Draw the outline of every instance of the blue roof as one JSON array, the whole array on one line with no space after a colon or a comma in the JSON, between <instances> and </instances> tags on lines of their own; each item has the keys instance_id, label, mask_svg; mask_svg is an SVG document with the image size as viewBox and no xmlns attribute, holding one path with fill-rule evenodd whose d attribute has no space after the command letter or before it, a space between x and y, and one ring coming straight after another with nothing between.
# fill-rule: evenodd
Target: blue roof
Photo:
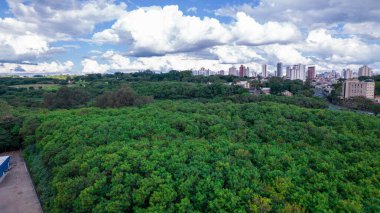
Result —
<instances>
[{"instance_id":1,"label":"blue roof","mask_svg":"<svg viewBox=\"0 0 380 213\"><path fill-rule=\"evenodd\" d=\"M9 160L10 157L8 156L0 156L0 166L5 162L8 160Z\"/></svg>"}]
</instances>

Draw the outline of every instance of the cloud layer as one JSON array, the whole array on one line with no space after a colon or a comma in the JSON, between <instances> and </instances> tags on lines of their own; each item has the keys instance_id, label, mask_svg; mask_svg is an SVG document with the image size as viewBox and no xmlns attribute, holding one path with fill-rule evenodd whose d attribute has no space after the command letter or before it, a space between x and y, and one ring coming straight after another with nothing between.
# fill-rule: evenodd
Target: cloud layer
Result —
<instances>
[{"instance_id":1,"label":"cloud layer","mask_svg":"<svg viewBox=\"0 0 380 213\"><path fill-rule=\"evenodd\" d=\"M246 64L258 71L262 63L274 64L280 61L286 64L315 64L322 71L347 67L357 67L362 64L367 64L380 72L380 5L377 0L352 1L338 0L321 1L309 0L279 0L263 1L257 5L250 3L239 5L229 5L215 10L213 14L202 14L199 7L190 7L182 11L178 5L153 6L129 9L126 4L111 0L81 0L59 1L37 0L6 0L11 15L0 17L0 61L10 61L15 63L2 63L0 69L2 73L31 72L29 73L46 72L52 73L81 71L85 73L101 73L119 71L128 72L147 69L159 71L193 69L204 67L215 70L226 69L233 64ZM17 64L17 62L32 62L38 65ZM65 52L75 46L75 51Z\"/></svg>"},{"instance_id":2,"label":"cloud layer","mask_svg":"<svg viewBox=\"0 0 380 213\"><path fill-rule=\"evenodd\" d=\"M258 23L251 17L241 12L236 14L236 18L231 24L222 24L218 19L205 17L203 20L198 17L185 15L179 10L178 6L167 6L163 7L155 7L141 8L127 13L120 17L111 28L94 34L93 39L95 43L109 43L113 44L118 43L129 48L129 54L136 56L163 55L173 53L186 52L195 51L218 45L236 44L249 45L261 45L273 43L286 43L294 41L300 37L300 33L295 25L288 23L270 22L263 24Z\"/></svg>"}]
</instances>

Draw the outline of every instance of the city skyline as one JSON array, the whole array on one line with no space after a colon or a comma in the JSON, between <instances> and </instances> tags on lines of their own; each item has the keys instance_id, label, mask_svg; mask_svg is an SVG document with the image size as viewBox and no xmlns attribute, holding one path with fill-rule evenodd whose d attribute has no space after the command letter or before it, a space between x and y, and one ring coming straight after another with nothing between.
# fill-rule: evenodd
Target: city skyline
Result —
<instances>
[{"instance_id":1,"label":"city skyline","mask_svg":"<svg viewBox=\"0 0 380 213\"><path fill-rule=\"evenodd\" d=\"M276 72L278 62L283 63L283 73L288 65L302 64L315 66L316 72L348 69L356 71L364 65L371 67L373 73L380 73L380 14L375 12L380 10L380 6L376 0L356 1L349 2L340 0L321 2L313 0L299 1L292 0L252 1L228 1L206 2L195 0L185 2L167 1L120 1L106 0L82 1L74 0L61 2L42 0L1 0L0 9L0 74L74 74L131 72L148 69L165 72L171 70L198 70L203 67L218 72L222 70L227 74L232 64L239 68L241 64L260 74L263 64L267 64L267 71Z\"/></svg>"}]
</instances>

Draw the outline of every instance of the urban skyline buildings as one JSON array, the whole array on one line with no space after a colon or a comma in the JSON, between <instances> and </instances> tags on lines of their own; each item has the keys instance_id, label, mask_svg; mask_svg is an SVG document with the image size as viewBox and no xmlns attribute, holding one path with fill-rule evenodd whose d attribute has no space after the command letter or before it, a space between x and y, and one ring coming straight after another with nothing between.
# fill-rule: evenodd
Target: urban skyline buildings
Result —
<instances>
[{"instance_id":1,"label":"urban skyline buildings","mask_svg":"<svg viewBox=\"0 0 380 213\"><path fill-rule=\"evenodd\" d=\"M289 66L287 67L286 74L286 78L290 79L291 80L300 80L304 81L305 79L306 65L298 64L297 65Z\"/></svg>"},{"instance_id":2,"label":"urban skyline buildings","mask_svg":"<svg viewBox=\"0 0 380 213\"><path fill-rule=\"evenodd\" d=\"M267 78L273 76L279 77L283 77L290 80L302 80L302 81L315 79L318 76L323 76L326 78L333 78L337 79L341 78L346 79L352 79L357 78L363 76L372 76L373 74L372 69L365 65L359 68L357 72L355 72L351 69L347 68L340 71L333 70L329 72L324 72L322 73L319 69L319 73L318 73L315 65L307 65L303 64L289 65L285 68L286 73L283 73L284 65L282 62L278 62L275 67L271 66L271 71L268 69L269 65L267 64L261 64L261 72L260 77ZM257 75L254 69L251 69L242 63L237 69L236 66L229 67L227 71L223 70L212 71L209 69L202 67L201 69L192 71L194 75L203 75L207 76L214 75L229 75L241 77L256 77Z\"/></svg>"},{"instance_id":3,"label":"urban skyline buildings","mask_svg":"<svg viewBox=\"0 0 380 213\"><path fill-rule=\"evenodd\" d=\"M247 73L247 68L243 65L241 65L239 69L239 77L244 77L248 76Z\"/></svg>"},{"instance_id":4,"label":"urban skyline buildings","mask_svg":"<svg viewBox=\"0 0 380 213\"><path fill-rule=\"evenodd\" d=\"M262 67L262 77L265 78L268 76L267 64L263 64Z\"/></svg>"},{"instance_id":5,"label":"urban skyline buildings","mask_svg":"<svg viewBox=\"0 0 380 213\"><path fill-rule=\"evenodd\" d=\"M358 73L359 77L364 76L371 76L373 75L372 71L371 67L370 69L367 65L365 65L359 68L359 72Z\"/></svg>"},{"instance_id":6,"label":"urban skyline buildings","mask_svg":"<svg viewBox=\"0 0 380 213\"><path fill-rule=\"evenodd\" d=\"M282 77L283 75L283 65L280 61L278 64L277 62L277 69L276 76L278 77Z\"/></svg>"},{"instance_id":7,"label":"urban skyline buildings","mask_svg":"<svg viewBox=\"0 0 380 213\"><path fill-rule=\"evenodd\" d=\"M315 66L309 66L307 70L307 78L308 80L312 80L316 78L316 70Z\"/></svg>"},{"instance_id":8,"label":"urban skyline buildings","mask_svg":"<svg viewBox=\"0 0 380 213\"><path fill-rule=\"evenodd\" d=\"M352 79L353 77L353 71L350 69L343 69L342 74L342 78L347 79Z\"/></svg>"}]
</instances>

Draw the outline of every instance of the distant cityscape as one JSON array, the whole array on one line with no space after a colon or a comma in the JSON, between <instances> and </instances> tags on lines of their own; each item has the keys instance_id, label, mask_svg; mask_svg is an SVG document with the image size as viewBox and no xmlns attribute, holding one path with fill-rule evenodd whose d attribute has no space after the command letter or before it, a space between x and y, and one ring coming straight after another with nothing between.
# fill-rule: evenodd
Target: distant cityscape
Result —
<instances>
[{"instance_id":1,"label":"distant cityscape","mask_svg":"<svg viewBox=\"0 0 380 213\"><path fill-rule=\"evenodd\" d=\"M230 67L227 72L223 70L217 71L217 72L204 68L197 70L193 70L192 74L196 76L228 75L244 78L258 79L265 81L269 78L274 77L278 77L290 80L300 80L305 82L307 80L311 81L311 85L317 89L320 89L329 94L333 91L333 84L337 84L340 79L344 79L342 90L342 98L346 99L354 97L364 97L373 100L378 103L380 103L380 97L375 96L375 82L367 81L359 81L358 77L370 77L374 75L372 69L366 65L359 68L357 73L350 69L343 69L341 72L334 70L330 72L324 72L317 74L316 66L307 66L302 64L290 65L284 69L283 63L279 62L276 67L277 69L273 72L268 72L268 64L262 64L260 73L241 64L238 68L234 66ZM248 89L250 88L249 81L241 81L236 83L236 84ZM262 93L269 94L270 92L269 88L262 88ZM286 93L287 97L292 94Z\"/></svg>"},{"instance_id":2,"label":"distant cityscape","mask_svg":"<svg viewBox=\"0 0 380 213\"><path fill-rule=\"evenodd\" d=\"M344 69L340 72L333 70L330 72L325 72L317 74L316 66L308 66L301 64L286 66L285 75L284 74L284 66L282 62L278 62L276 71L270 72L266 63L261 66L261 72L255 71L244 65L240 65L240 67L233 66L228 69L228 71L223 70L217 71L212 71L209 69L203 67L198 70L192 70L193 75L198 76L227 75L242 77L254 78L259 77L263 78L274 77L285 77L285 79L294 80L300 80L304 81L309 79L310 80L320 77L324 78L337 79L341 78L348 79L357 78L363 76L373 76L373 72L371 68L366 65L363 66L358 69L358 72L354 72L350 69Z\"/></svg>"}]
</instances>

